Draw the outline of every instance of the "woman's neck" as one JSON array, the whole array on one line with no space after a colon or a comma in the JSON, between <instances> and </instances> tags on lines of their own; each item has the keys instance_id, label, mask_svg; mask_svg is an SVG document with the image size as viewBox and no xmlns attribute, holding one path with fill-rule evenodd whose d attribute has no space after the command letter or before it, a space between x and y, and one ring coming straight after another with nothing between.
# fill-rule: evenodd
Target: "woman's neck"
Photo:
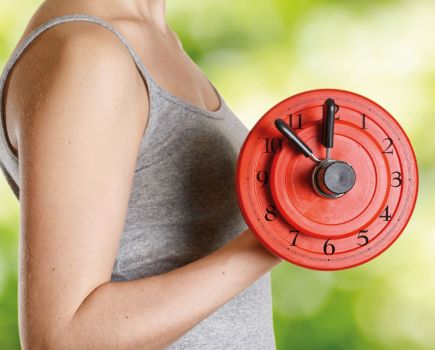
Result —
<instances>
[{"instance_id":1,"label":"woman's neck","mask_svg":"<svg viewBox=\"0 0 435 350\"><path fill-rule=\"evenodd\" d=\"M130 11L135 14L139 17L149 21L150 20L161 30L166 33L167 29L166 18L166 0L109 0L111 1L115 1L119 3Z\"/></svg>"},{"instance_id":2,"label":"woman's neck","mask_svg":"<svg viewBox=\"0 0 435 350\"><path fill-rule=\"evenodd\" d=\"M71 6L75 8L78 7L84 11L91 9L95 10L102 14L104 14L108 17L128 17L153 24L153 26L164 34L168 34L170 30L166 22L166 0L76 0L72 3L71 0L46 0L40 5L39 10L53 11L55 12L63 8L68 11Z\"/></svg>"}]
</instances>

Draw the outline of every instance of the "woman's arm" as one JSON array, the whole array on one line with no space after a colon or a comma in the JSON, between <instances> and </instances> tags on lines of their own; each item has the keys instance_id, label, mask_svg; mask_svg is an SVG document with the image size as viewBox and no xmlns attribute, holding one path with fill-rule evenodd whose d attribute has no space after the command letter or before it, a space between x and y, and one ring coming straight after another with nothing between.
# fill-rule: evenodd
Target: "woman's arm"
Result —
<instances>
[{"instance_id":1,"label":"woman's arm","mask_svg":"<svg viewBox=\"0 0 435 350\"><path fill-rule=\"evenodd\" d=\"M260 245L248 230L212 254L165 274L123 282L111 282L111 275L125 221L138 152L148 113L147 90L129 53L112 33L93 24L69 23L49 30L42 35L45 45L34 43L23 56L15 73L20 93L18 143L20 162L20 198L21 204L19 258L19 304L20 336L23 349L158 349L166 347L281 261Z\"/></svg>"},{"instance_id":2,"label":"woman's arm","mask_svg":"<svg viewBox=\"0 0 435 350\"><path fill-rule=\"evenodd\" d=\"M179 268L160 275L128 281L106 283L100 286L84 301L68 327L69 337L68 342L62 342L53 348L75 349L164 349L198 323L251 284L281 261L263 248L248 229L222 248L205 257Z\"/></svg>"}]
</instances>

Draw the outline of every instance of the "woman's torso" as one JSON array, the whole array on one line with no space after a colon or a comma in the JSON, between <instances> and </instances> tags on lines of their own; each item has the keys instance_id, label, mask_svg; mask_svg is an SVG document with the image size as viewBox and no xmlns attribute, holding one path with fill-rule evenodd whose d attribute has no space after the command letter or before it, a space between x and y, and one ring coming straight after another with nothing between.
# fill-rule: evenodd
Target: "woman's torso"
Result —
<instances>
[{"instance_id":1,"label":"woman's torso","mask_svg":"<svg viewBox=\"0 0 435 350\"><path fill-rule=\"evenodd\" d=\"M129 30L122 30L104 18L104 23L111 23L137 54L137 63L148 87L150 110L137 161L124 229L112 275L112 281L126 280L163 273L184 265L209 254L223 245L247 228L238 208L234 185L235 167L239 150L248 131L205 77L200 75L186 60L178 69L184 71L166 85L168 76L165 66L153 65L152 55L137 37L128 36ZM275 349L272 319L270 273L267 273L172 344L168 349ZM0 162L7 164L6 172L15 184L19 184L18 161L14 160L2 139L0 143ZM35 20L36 26L29 25L23 38L39 25L57 17L51 13L49 17ZM101 20L87 13L81 20L92 18L101 25ZM68 15L63 19L57 18L57 25L67 19Z\"/></svg>"}]
</instances>

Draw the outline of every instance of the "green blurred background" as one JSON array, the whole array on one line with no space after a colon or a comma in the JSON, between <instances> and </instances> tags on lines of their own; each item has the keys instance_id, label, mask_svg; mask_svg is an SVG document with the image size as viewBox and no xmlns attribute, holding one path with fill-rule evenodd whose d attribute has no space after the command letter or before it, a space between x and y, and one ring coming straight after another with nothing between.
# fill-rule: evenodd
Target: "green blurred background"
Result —
<instances>
[{"instance_id":1,"label":"green blurred background","mask_svg":"<svg viewBox=\"0 0 435 350\"><path fill-rule=\"evenodd\" d=\"M168 21L179 36L186 51L215 84L232 109L249 128L274 104L295 93L315 88L332 87L353 91L373 99L395 116L411 139L419 162L420 188L416 209L407 229L391 248L372 261L360 267L338 272L318 272L283 263L273 270L273 297L275 330L278 349L435 349L435 214L435 139L431 123L435 121L435 1L359 0L237 0L167 0ZM0 175L0 349L19 349L17 321L17 263L19 206L4 178ZM41 2L33 0L0 1L0 65L2 69L30 17Z\"/></svg>"}]
</instances>

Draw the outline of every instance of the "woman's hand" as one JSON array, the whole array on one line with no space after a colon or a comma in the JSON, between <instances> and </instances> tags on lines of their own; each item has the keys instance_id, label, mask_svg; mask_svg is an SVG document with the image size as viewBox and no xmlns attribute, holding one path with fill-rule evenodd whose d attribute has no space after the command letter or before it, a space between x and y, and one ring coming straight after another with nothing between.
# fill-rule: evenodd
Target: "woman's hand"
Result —
<instances>
[{"instance_id":1,"label":"woman's hand","mask_svg":"<svg viewBox=\"0 0 435 350\"><path fill-rule=\"evenodd\" d=\"M284 260L270 252L264 245L263 246L252 231L248 228L239 235L244 242L254 250L255 250L262 253L265 257L270 258L271 264L274 266L278 264Z\"/></svg>"}]
</instances>

